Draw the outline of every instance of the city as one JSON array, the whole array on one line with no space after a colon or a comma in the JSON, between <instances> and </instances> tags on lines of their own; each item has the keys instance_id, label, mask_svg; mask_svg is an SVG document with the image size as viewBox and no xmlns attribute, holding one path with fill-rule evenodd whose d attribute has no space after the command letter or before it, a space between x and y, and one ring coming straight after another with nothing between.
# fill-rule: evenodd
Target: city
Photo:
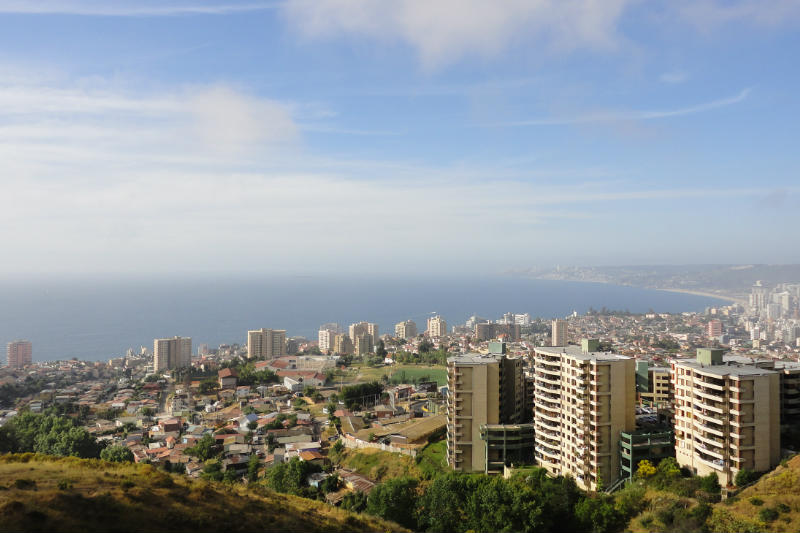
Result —
<instances>
[{"instance_id":1,"label":"city","mask_svg":"<svg viewBox=\"0 0 800 533\"><path fill-rule=\"evenodd\" d=\"M382 336L376 323L323 324L316 339L288 338L285 330L264 328L247 331L246 343L193 348L191 337L155 339L152 351L145 346L105 363L74 360L32 363L32 343L20 339L7 344L7 365L0 370L0 450L54 453L37 444L26 450L14 434L17 421L27 416L64 416L96 443L101 457L150 465L188 477L237 484L263 484L280 492L293 492L276 480L275 471L299 461L303 466L296 493L351 510L363 511L372 491L397 477L395 462L400 461L422 481L452 471L506 477L540 466L551 476L572 478L579 490L613 494L641 477L642 466L671 458L691 476L713 476L723 494L731 494L800 449L800 433L796 430L800 407L800 284L753 285L747 305L733 304L695 313L668 314L595 311L550 320L510 312L494 320L473 316L465 324L449 326L443 316L432 315L421 328L412 319L400 322ZM369 459L387 464L369 467Z\"/></svg>"},{"instance_id":2,"label":"city","mask_svg":"<svg viewBox=\"0 0 800 533\"><path fill-rule=\"evenodd\" d=\"M220 531L397 533L784 533L800 531L800 212L800 120L800 0L0 0L0 351L0 532L128 533Z\"/></svg>"}]
</instances>

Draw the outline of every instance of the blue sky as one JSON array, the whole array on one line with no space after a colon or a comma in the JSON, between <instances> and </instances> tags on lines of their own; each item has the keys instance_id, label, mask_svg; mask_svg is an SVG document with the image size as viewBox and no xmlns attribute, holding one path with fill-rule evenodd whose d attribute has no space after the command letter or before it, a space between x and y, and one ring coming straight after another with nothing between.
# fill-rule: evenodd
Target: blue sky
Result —
<instances>
[{"instance_id":1,"label":"blue sky","mask_svg":"<svg viewBox=\"0 0 800 533\"><path fill-rule=\"evenodd\" d=\"M800 1L463 0L303 0L231 2L177 1L0 1L0 179L4 208L0 214L0 247L13 252L0 265L0 274L257 272L264 273L491 273L534 266L679 263L800 262L798 192Z\"/></svg>"}]
</instances>

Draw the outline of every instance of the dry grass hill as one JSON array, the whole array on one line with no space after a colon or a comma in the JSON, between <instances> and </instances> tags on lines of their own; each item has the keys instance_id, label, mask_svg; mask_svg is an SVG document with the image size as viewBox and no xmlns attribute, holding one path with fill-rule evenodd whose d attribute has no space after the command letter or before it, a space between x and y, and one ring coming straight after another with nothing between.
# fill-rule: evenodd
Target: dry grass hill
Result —
<instances>
[{"instance_id":1,"label":"dry grass hill","mask_svg":"<svg viewBox=\"0 0 800 533\"><path fill-rule=\"evenodd\" d=\"M406 531L397 524L332 508L324 503L276 493L262 488L249 490L245 487L191 480L183 476L171 475L147 465L109 463L102 461L27 454L0 455L0 531L79 531L83 532L146 531L264 531L299 532L324 531L329 532Z\"/></svg>"}]
</instances>

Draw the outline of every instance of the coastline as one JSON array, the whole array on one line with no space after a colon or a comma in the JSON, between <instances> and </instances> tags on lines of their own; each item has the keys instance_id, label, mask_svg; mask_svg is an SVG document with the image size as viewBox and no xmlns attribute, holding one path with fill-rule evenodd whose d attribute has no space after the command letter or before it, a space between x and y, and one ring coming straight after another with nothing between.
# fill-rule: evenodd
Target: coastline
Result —
<instances>
[{"instance_id":1,"label":"coastline","mask_svg":"<svg viewBox=\"0 0 800 533\"><path fill-rule=\"evenodd\" d=\"M612 281L562 278L556 279L544 277L532 277L532 279L547 281L563 281L585 283L595 283L623 287L629 287L643 289L654 290L687 294L698 296L714 298L742 305L747 305L746 300L727 295L687 289L669 288L661 288L618 283Z\"/></svg>"},{"instance_id":2,"label":"coastline","mask_svg":"<svg viewBox=\"0 0 800 533\"><path fill-rule=\"evenodd\" d=\"M719 299L742 305L746 305L747 301L727 295L725 295L707 292L684 289L659 288L655 290L688 294L700 296L716 298Z\"/></svg>"}]
</instances>

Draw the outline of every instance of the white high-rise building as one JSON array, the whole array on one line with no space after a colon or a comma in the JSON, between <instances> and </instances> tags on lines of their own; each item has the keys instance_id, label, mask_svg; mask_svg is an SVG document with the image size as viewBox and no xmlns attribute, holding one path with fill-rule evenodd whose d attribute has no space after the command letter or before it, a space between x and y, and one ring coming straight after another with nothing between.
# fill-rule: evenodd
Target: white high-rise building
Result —
<instances>
[{"instance_id":1,"label":"white high-rise building","mask_svg":"<svg viewBox=\"0 0 800 533\"><path fill-rule=\"evenodd\" d=\"M182 337L176 336L172 338L158 339L154 340L154 371L169 370L186 367L191 365L192 339L188 337Z\"/></svg>"},{"instance_id":2,"label":"white high-rise building","mask_svg":"<svg viewBox=\"0 0 800 533\"><path fill-rule=\"evenodd\" d=\"M322 353L326 353L333 348L337 332L331 329L320 329L318 333L318 342L319 348Z\"/></svg>"},{"instance_id":3,"label":"white high-rise building","mask_svg":"<svg viewBox=\"0 0 800 533\"><path fill-rule=\"evenodd\" d=\"M428 319L427 324L427 332L428 336L433 337L442 337L447 335L447 323L441 316L437 315Z\"/></svg>"},{"instance_id":4,"label":"white high-rise building","mask_svg":"<svg viewBox=\"0 0 800 533\"><path fill-rule=\"evenodd\" d=\"M411 339L417 336L418 332L416 323L412 320L406 320L395 325L395 337L403 339Z\"/></svg>"}]
</instances>

